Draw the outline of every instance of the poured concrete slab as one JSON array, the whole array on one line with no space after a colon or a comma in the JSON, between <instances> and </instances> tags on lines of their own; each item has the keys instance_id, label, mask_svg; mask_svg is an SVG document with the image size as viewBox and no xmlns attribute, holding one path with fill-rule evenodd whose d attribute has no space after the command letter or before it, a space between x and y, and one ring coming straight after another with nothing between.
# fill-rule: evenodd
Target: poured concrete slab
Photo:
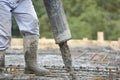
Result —
<instances>
[{"instance_id":1,"label":"poured concrete slab","mask_svg":"<svg viewBox=\"0 0 120 80\"><path fill-rule=\"evenodd\" d=\"M120 51L112 49L113 48L107 47L91 46L87 46L85 47L81 47L71 48L71 51L73 67L85 67L89 69L89 67L97 68L97 67L105 69L103 68L110 68L119 67L120 55ZM38 59L37 59L39 66L64 66L63 62L62 57L59 50L57 49L48 49L44 50L38 50ZM21 65L25 67L24 57L23 52L22 50L8 50L6 56L5 55L6 61L6 65ZM105 80L109 80L110 76L109 74L106 75L104 71L102 72L95 73L93 72L86 72L82 71L82 72L77 73L81 75L78 76L77 75L75 80L96 80L98 78L103 78L103 79L106 78ZM39 80L65 80L68 78L64 77L65 78L57 77L46 77L44 76L40 77L41 76L37 77L35 76L30 77L29 75L25 75L21 76L20 74L19 76L15 75L17 76L13 79L19 78L17 79L22 78L20 79L25 78L29 80L30 78L34 78L33 80L37 78L37 79L39 78ZM114 79L116 79L120 77L113 76Z\"/></svg>"}]
</instances>

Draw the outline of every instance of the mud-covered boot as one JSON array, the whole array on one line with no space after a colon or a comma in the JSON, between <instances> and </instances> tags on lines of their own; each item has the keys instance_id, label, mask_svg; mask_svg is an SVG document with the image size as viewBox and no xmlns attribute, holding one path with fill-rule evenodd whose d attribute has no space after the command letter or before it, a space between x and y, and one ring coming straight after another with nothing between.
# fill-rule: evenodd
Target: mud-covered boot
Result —
<instances>
[{"instance_id":1,"label":"mud-covered boot","mask_svg":"<svg viewBox=\"0 0 120 80\"><path fill-rule=\"evenodd\" d=\"M3 50L4 51L0 51L0 80L9 80L13 78L14 77L10 74L4 73L5 61L5 51Z\"/></svg>"},{"instance_id":2,"label":"mud-covered boot","mask_svg":"<svg viewBox=\"0 0 120 80\"><path fill-rule=\"evenodd\" d=\"M37 53L38 41L39 37L37 36L26 36L28 37L24 37L23 42L24 47L24 51L25 55L24 54L26 66L25 69L25 74L34 74L38 76L50 75L48 74L50 74L49 70L48 70L43 67L38 66L37 61Z\"/></svg>"}]
</instances>

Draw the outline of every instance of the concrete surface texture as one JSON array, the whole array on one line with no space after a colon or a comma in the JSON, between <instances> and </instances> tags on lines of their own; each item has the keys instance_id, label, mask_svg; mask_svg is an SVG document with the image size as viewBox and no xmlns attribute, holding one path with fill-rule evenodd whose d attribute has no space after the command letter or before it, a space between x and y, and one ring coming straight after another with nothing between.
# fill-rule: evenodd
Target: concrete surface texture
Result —
<instances>
[{"instance_id":1,"label":"concrete surface texture","mask_svg":"<svg viewBox=\"0 0 120 80\"><path fill-rule=\"evenodd\" d=\"M88 72L87 73L83 71L82 72L78 71L79 72L75 71L78 72L76 73L80 75L78 80L90 80L90 76L91 78L91 79L95 80L96 76L100 78L102 77L100 77L101 75L104 79L104 76L107 76L108 80L109 80L110 77L111 79L109 72L109 70L107 74L105 73L104 69L108 69L111 68L111 71L113 67L114 68L119 68L120 64L120 51L118 50L116 50L110 47L94 46L84 46L82 47L75 47L70 48L71 51L73 67L77 67L81 68L82 67L86 67L84 68L88 70ZM59 66L63 67L64 66L63 62L59 49L49 48L47 49L39 49L38 52L38 61L37 59L39 66ZM24 59L23 51L18 49L14 50L13 49L9 49L8 51L7 49L6 60L6 65L21 65L25 66ZM89 72L89 68L90 69L93 68L95 69L98 68L103 70L104 71L95 73L93 72L95 71ZM112 80L116 80L118 78L119 78L116 71L114 75L116 75L118 76L113 76L112 78L115 78ZM63 80L63 78L61 79L54 79L57 80ZM113 72L110 72L112 75L114 71L112 71ZM55 80L53 79L47 79L50 80ZM84 75L84 77L80 77L82 76ZM102 80L101 78L100 80ZM85 79L82 79L83 78Z\"/></svg>"}]
</instances>

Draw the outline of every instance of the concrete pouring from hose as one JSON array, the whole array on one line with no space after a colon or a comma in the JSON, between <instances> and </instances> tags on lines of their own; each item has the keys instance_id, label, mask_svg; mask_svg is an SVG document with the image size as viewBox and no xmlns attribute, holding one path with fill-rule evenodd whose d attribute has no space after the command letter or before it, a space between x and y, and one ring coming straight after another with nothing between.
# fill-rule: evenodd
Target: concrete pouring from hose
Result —
<instances>
[{"instance_id":1,"label":"concrete pouring from hose","mask_svg":"<svg viewBox=\"0 0 120 80\"><path fill-rule=\"evenodd\" d=\"M55 40L56 43L58 44L66 41L70 39L71 39L71 33L67 22L64 10L62 4L61 0L44 0L44 5L45 3L46 10L48 14L49 20L52 26L51 27Z\"/></svg>"},{"instance_id":2,"label":"concrete pouring from hose","mask_svg":"<svg viewBox=\"0 0 120 80\"><path fill-rule=\"evenodd\" d=\"M59 45L62 56L63 61L65 65L66 69L67 72L71 72L72 70L72 61L70 51L68 46L67 43L68 40L71 39L71 34L67 21L64 11L61 0L43 0L44 2L44 6L45 4L46 10L49 18L50 24L51 22L51 27L55 40L56 44L57 44Z\"/></svg>"}]
</instances>

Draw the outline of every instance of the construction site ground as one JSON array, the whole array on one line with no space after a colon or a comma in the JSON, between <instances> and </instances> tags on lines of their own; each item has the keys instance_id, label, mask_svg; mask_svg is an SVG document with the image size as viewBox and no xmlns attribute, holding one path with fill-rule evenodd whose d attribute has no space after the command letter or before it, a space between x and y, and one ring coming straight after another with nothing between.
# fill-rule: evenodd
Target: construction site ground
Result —
<instances>
[{"instance_id":1,"label":"construction site ground","mask_svg":"<svg viewBox=\"0 0 120 80\"><path fill-rule=\"evenodd\" d=\"M85 46L81 47L70 47L72 57L72 61L74 72L74 76L70 76L69 73L66 72L65 69L60 52L58 48L54 49L56 48L39 49L38 52L38 61L37 59L39 66L40 66L44 67L48 69L55 74L51 75L43 76L36 76L33 74L24 74L24 69L25 65L24 58L23 50L21 49L8 49L5 58L6 58L5 62L6 61L5 65L6 65L5 71L15 76L11 79L14 80L120 80L120 68L119 70L120 62L120 51L118 50L116 50L110 47L94 46Z\"/></svg>"}]
</instances>

